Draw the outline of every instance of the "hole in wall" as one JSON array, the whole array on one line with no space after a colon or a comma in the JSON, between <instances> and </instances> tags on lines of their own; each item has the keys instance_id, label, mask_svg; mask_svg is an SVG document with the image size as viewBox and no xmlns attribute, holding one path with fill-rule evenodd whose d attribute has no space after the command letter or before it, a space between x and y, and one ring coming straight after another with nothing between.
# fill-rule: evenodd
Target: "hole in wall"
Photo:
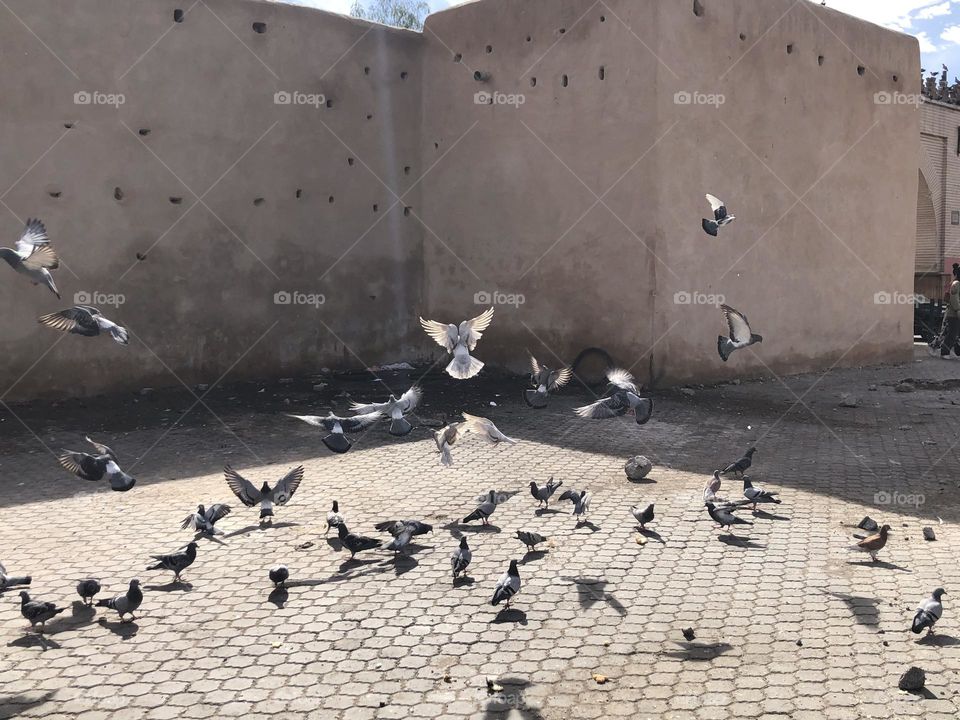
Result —
<instances>
[{"instance_id":1,"label":"hole in wall","mask_svg":"<svg viewBox=\"0 0 960 720\"><path fill-rule=\"evenodd\" d=\"M363 69L363 71L365 75L369 75L370 73L370 68L369 66L365 66Z\"/></svg>"},{"instance_id":2,"label":"hole in wall","mask_svg":"<svg viewBox=\"0 0 960 720\"><path fill-rule=\"evenodd\" d=\"M334 195L333 197L332 195L328 197L328 203L332 204L335 200Z\"/></svg>"},{"instance_id":3,"label":"hole in wall","mask_svg":"<svg viewBox=\"0 0 960 720\"><path fill-rule=\"evenodd\" d=\"M411 208L412 207L406 206L403 212L404 216L409 216L411 212Z\"/></svg>"},{"instance_id":4,"label":"hole in wall","mask_svg":"<svg viewBox=\"0 0 960 720\"><path fill-rule=\"evenodd\" d=\"M49 196L52 198L56 199L61 197L62 193L62 192L57 190L53 190L48 192Z\"/></svg>"},{"instance_id":5,"label":"hole in wall","mask_svg":"<svg viewBox=\"0 0 960 720\"><path fill-rule=\"evenodd\" d=\"M333 100L331 99L327 99L325 105L328 108L332 108L333 106Z\"/></svg>"},{"instance_id":6,"label":"hole in wall","mask_svg":"<svg viewBox=\"0 0 960 720\"><path fill-rule=\"evenodd\" d=\"M536 87L537 83L537 78L535 77L531 77L530 80L530 86L532 87Z\"/></svg>"},{"instance_id":7,"label":"hole in wall","mask_svg":"<svg viewBox=\"0 0 960 720\"><path fill-rule=\"evenodd\" d=\"M408 75L409 74L405 71L402 71L400 74L400 78L404 80L407 79Z\"/></svg>"},{"instance_id":8,"label":"hole in wall","mask_svg":"<svg viewBox=\"0 0 960 720\"><path fill-rule=\"evenodd\" d=\"M403 171L405 175L409 175L411 170L411 167L409 166L404 166Z\"/></svg>"},{"instance_id":9,"label":"hole in wall","mask_svg":"<svg viewBox=\"0 0 960 720\"><path fill-rule=\"evenodd\" d=\"M568 76L563 74L562 78L561 83L563 87L568 87L569 81Z\"/></svg>"},{"instance_id":10,"label":"hole in wall","mask_svg":"<svg viewBox=\"0 0 960 720\"><path fill-rule=\"evenodd\" d=\"M151 132L152 131L148 128L142 128L138 130L138 134L143 137L144 137L148 136Z\"/></svg>"},{"instance_id":11,"label":"hole in wall","mask_svg":"<svg viewBox=\"0 0 960 720\"><path fill-rule=\"evenodd\" d=\"M178 205L182 204L184 198L176 196L172 196L168 198L171 204Z\"/></svg>"},{"instance_id":12,"label":"hole in wall","mask_svg":"<svg viewBox=\"0 0 960 720\"><path fill-rule=\"evenodd\" d=\"M173 14L173 18L175 23L182 23L184 19L184 11L181 9L175 9Z\"/></svg>"},{"instance_id":13,"label":"hole in wall","mask_svg":"<svg viewBox=\"0 0 960 720\"><path fill-rule=\"evenodd\" d=\"M262 22L255 22L252 24L252 28L256 34L261 34L265 33L267 28L266 23Z\"/></svg>"},{"instance_id":14,"label":"hole in wall","mask_svg":"<svg viewBox=\"0 0 960 720\"><path fill-rule=\"evenodd\" d=\"M598 74L598 76L601 81L605 80L605 68L604 66L600 66Z\"/></svg>"},{"instance_id":15,"label":"hole in wall","mask_svg":"<svg viewBox=\"0 0 960 720\"><path fill-rule=\"evenodd\" d=\"M434 142L434 145L435 149L439 149L439 142Z\"/></svg>"},{"instance_id":16,"label":"hole in wall","mask_svg":"<svg viewBox=\"0 0 960 720\"><path fill-rule=\"evenodd\" d=\"M741 41L745 41L746 39L746 34L742 33L739 34L739 38Z\"/></svg>"},{"instance_id":17,"label":"hole in wall","mask_svg":"<svg viewBox=\"0 0 960 720\"><path fill-rule=\"evenodd\" d=\"M603 23L604 23L606 19L604 15L601 15L600 18L600 22Z\"/></svg>"},{"instance_id":18,"label":"hole in wall","mask_svg":"<svg viewBox=\"0 0 960 720\"><path fill-rule=\"evenodd\" d=\"M253 204L258 207L263 205L265 201L266 200L262 197L258 197L254 199Z\"/></svg>"},{"instance_id":19,"label":"hole in wall","mask_svg":"<svg viewBox=\"0 0 960 720\"><path fill-rule=\"evenodd\" d=\"M858 75L863 76L865 73L865 67L861 65L857 66L857 71Z\"/></svg>"},{"instance_id":20,"label":"hole in wall","mask_svg":"<svg viewBox=\"0 0 960 720\"><path fill-rule=\"evenodd\" d=\"M480 82L484 82L490 79L490 75L488 72L485 72L478 70L473 73L474 81Z\"/></svg>"},{"instance_id":21,"label":"hole in wall","mask_svg":"<svg viewBox=\"0 0 960 720\"><path fill-rule=\"evenodd\" d=\"M64 128L67 129L71 129L74 127L74 123L72 122L68 122L64 123Z\"/></svg>"},{"instance_id":22,"label":"hole in wall","mask_svg":"<svg viewBox=\"0 0 960 720\"><path fill-rule=\"evenodd\" d=\"M119 186L114 188L114 199L118 201L122 200L124 196L122 189Z\"/></svg>"},{"instance_id":23,"label":"hole in wall","mask_svg":"<svg viewBox=\"0 0 960 720\"><path fill-rule=\"evenodd\" d=\"M353 166L355 161L354 162L354 158L350 157L348 157L347 160L348 166Z\"/></svg>"},{"instance_id":24,"label":"hole in wall","mask_svg":"<svg viewBox=\"0 0 960 720\"><path fill-rule=\"evenodd\" d=\"M297 190L296 188L295 195L296 199L301 199L302 195L302 189L298 188Z\"/></svg>"},{"instance_id":25,"label":"hole in wall","mask_svg":"<svg viewBox=\"0 0 960 720\"><path fill-rule=\"evenodd\" d=\"M136 251L135 256L138 261L143 261L147 258L146 254L141 253Z\"/></svg>"},{"instance_id":26,"label":"hole in wall","mask_svg":"<svg viewBox=\"0 0 960 720\"><path fill-rule=\"evenodd\" d=\"M367 120L371 120L373 117L373 115L371 114L367 114L366 117Z\"/></svg>"},{"instance_id":27,"label":"hole in wall","mask_svg":"<svg viewBox=\"0 0 960 720\"><path fill-rule=\"evenodd\" d=\"M894 74L892 77L893 82L895 83L899 82L899 78L897 74Z\"/></svg>"},{"instance_id":28,"label":"hole in wall","mask_svg":"<svg viewBox=\"0 0 960 720\"><path fill-rule=\"evenodd\" d=\"M693 5L693 10L694 14L698 17L703 17L704 13L704 8L703 3L699 0L694 0Z\"/></svg>"},{"instance_id":29,"label":"hole in wall","mask_svg":"<svg viewBox=\"0 0 960 720\"><path fill-rule=\"evenodd\" d=\"M493 52L493 47L490 45L486 45L485 50L486 53L489 54Z\"/></svg>"},{"instance_id":30,"label":"hole in wall","mask_svg":"<svg viewBox=\"0 0 960 720\"><path fill-rule=\"evenodd\" d=\"M532 37L529 35L527 35L526 38L526 42L530 42L532 41Z\"/></svg>"},{"instance_id":31,"label":"hole in wall","mask_svg":"<svg viewBox=\"0 0 960 720\"><path fill-rule=\"evenodd\" d=\"M462 59L462 54L460 53L455 53L453 57L453 61L456 63L460 63Z\"/></svg>"},{"instance_id":32,"label":"hole in wall","mask_svg":"<svg viewBox=\"0 0 960 720\"><path fill-rule=\"evenodd\" d=\"M373 204L372 209L374 213L378 212L378 204Z\"/></svg>"},{"instance_id":33,"label":"hole in wall","mask_svg":"<svg viewBox=\"0 0 960 720\"><path fill-rule=\"evenodd\" d=\"M794 49L794 45L791 43L786 45L786 50L787 54L792 54Z\"/></svg>"},{"instance_id":34,"label":"hole in wall","mask_svg":"<svg viewBox=\"0 0 960 720\"><path fill-rule=\"evenodd\" d=\"M565 34L566 30L565 28L560 28L558 33L562 35Z\"/></svg>"}]
</instances>

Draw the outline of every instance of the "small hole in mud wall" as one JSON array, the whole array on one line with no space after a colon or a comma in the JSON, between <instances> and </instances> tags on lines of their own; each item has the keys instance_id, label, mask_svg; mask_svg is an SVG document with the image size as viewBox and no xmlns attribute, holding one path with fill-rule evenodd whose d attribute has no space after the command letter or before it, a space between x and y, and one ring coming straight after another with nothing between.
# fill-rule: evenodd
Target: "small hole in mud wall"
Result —
<instances>
[{"instance_id":1,"label":"small hole in mud wall","mask_svg":"<svg viewBox=\"0 0 960 720\"><path fill-rule=\"evenodd\" d=\"M532 87L536 87L537 83L537 78L535 77L531 77L530 80L530 86Z\"/></svg>"},{"instance_id":2,"label":"small hole in mud wall","mask_svg":"<svg viewBox=\"0 0 960 720\"><path fill-rule=\"evenodd\" d=\"M818 65L822 67L825 61L825 57L823 55L819 55L818 58Z\"/></svg>"},{"instance_id":3,"label":"small hole in mud wall","mask_svg":"<svg viewBox=\"0 0 960 720\"><path fill-rule=\"evenodd\" d=\"M409 74L405 71L402 71L400 74L400 78L403 80L407 79L408 75Z\"/></svg>"},{"instance_id":4,"label":"small hole in mud wall","mask_svg":"<svg viewBox=\"0 0 960 720\"><path fill-rule=\"evenodd\" d=\"M462 54L460 53L455 53L453 57L453 61L456 63L460 63L462 59Z\"/></svg>"},{"instance_id":5,"label":"small hole in mud wall","mask_svg":"<svg viewBox=\"0 0 960 720\"><path fill-rule=\"evenodd\" d=\"M378 204L373 204L372 209L374 213L378 212Z\"/></svg>"},{"instance_id":6,"label":"small hole in mud wall","mask_svg":"<svg viewBox=\"0 0 960 720\"><path fill-rule=\"evenodd\" d=\"M369 66L365 66L363 70L365 76L370 74L370 70Z\"/></svg>"},{"instance_id":7,"label":"small hole in mud wall","mask_svg":"<svg viewBox=\"0 0 960 720\"><path fill-rule=\"evenodd\" d=\"M746 36L744 33L740 33L739 35L739 39L742 41L744 41L746 40Z\"/></svg>"},{"instance_id":8,"label":"small hole in mud wall","mask_svg":"<svg viewBox=\"0 0 960 720\"><path fill-rule=\"evenodd\" d=\"M693 10L694 14L698 17L703 17L704 13L704 8L703 3L699 0L694 0L693 5Z\"/></svg>"},{"instance_id":9,"label":"small hole in mud wall","mask_svg":"<svg viewBox=\"0 0 960 720\"><path fill-rule=\"evenodd\" d=\"M409 166L404 166L403 171L405 175L409 175L411 170L411 167Z\"/></svg>"},{"instance_id":10,"label":"small hole in mud wall","mask_svg":"<svg viewBox=\"0 0 960 720\"><path fill-rule=\"evenodd\" d=\"M791 43L786 46L786 50L787 54L792 54L794 49L794 45Z\"/></svg>"},{"instance_id":11,"label":"small hole in mud wall","mask_svg":"<svg viewBox=\"0 0 960 720\"><path fill-rule=\"evenodd\" d=\"M603 23L604 23L606 19L605 16L601 15L600 18L600 22Z\"/></svg>"},{"instance_id":12,"label":"small hole in mud wall","mask_svg":"<svg viewBox=\"0 0 960 720\"><path fill-rule=\"evenodd\" d=\"M175 205L179 205L183 203L183 198L181 197L176 196L172 196L170 197L169 198L169 202Z\"/></svg>"},{"instance_id":13,"label":"small hole in mud wall","mask_svg":"<svg viewBox=\"0 0 960 720\"><path fill-rule=\"evenodd\" d=\"M355 161L354 162L354 158L350 157L348 157L347 160L348 166L353 166Z\"/></svg>"},{"instance_id":14,"label":"small hole in mud wall","mask_svg":"<svg viewBox=\"0 0 960 720\"><path fill-rule=\"evenodd\" d=\"M136 254L135 252L136 259L139 261L143 261L145 260L147 256L143 253L137 252Z\"/></svg>"},{"instance_id":15,"label":"small hole in mud wall","mask_svg":"<svg viewBox=\"0 0 960 720\"><path fill-rule=\"evenodd\" d=\"M142 128L138 130L138 134L143 137L144 137L148 136L151 132L152 131L148 128Z\"/></svg>"},{"instance_id":16,"label":"small hole in mud wall","mask_svg":"<svg viewBox=\"0 0 960 720\"><path fill-rule=\"evenodd\" d=\"M439 149L439 142L434 142L434 145L435 149Z\"/></svg>"},{"instance_id":17,"label":"small hole in mud wall","mask_svg":"<svg viewBox=\"0 0 960 720\"><path fill-rule=\"evenodd\" d=\"M64 123L64 128L67 129L71 129L74 127L74 123L72 122L68 122Z\"/></svg>"},{"instance_id":18,"label":"small hole in mud wall","mask_svg":"<svg viewBox=\"0 0 960 720\"><path fill-rule=\"evenodd\" d=\"M897 74L894 74L892 77L893 82L895 83L899 82L899 78Z\"/></svg>"},{"instance_id":19,"label":"small hole in mud wall","mask_svg":"<svg viewBox=\"0 0 960 720\"><path fill-rule=\"evenodd\" d=\"M530 42L532 41L532 37L529 35L527 35L526 38L526 42Z\"/></svg>"},{"instance_id":20,"label":"small hole in mud wall","mask_svg":"<svg viewBox=\"0 0 960 720\"><path fill-rule=\"evenodd\" d=\"M411 212L411 207L407 206L408 207L405 207L403 212L404 216L409 216Z\"/></svg>"},{"instance_id":21,"label":"small hole in mud wall","mask_svg":"<svg viewBox=\"0 0 960 720\"><path fill-rule=\"evenodd\" d=\"M332 99L327 99L325 104L327 108L332 108L334 104Z\"/></svg>"},{"instance_id":22,"label":"small hole in mud wall","mask_svg":"<svg viewBox=\"0 0 960 720\"><path fill-rule=\"evenodd\" d=\"M861 65L857 67L857 71L858 75L863 76L865 73L865 67Z\"/></svg>"},{"instance_id":23,"label":"small hole in mud wall","mask_svg":"<svg viewBox=\"0 0 960 720\"><path fill-rule=\"evenodd\" d=\"M328 203L332 204L335 200L334 195L333 197L332 195L328 197Z\"/></svg>"},{"instance_id":24,"label":"small hole in mud wall","mask_svg":"<svg viewBox=\"0 0 960 720\"><path fill-rule=\"evenodd\" d=\"M119 187L115 187L114 192L114 196L115 200L120 201L123 199L124 195L123 190Z\"/></svg>"},{"instance_id":25,"label":"small hole in mud wall","mask_svg":"<svg viewBox=\"0 0 960 720\"><path fill-rule=\"evenodd\" d=\"M366 116L366 120L370 121L373 117L373 115L371 114L367 114Z\"/></svg>"},{"instance_id":26,"label":"small hole in mud wall","mask_svg":"<svg viewBox=\"0 0 960 720\"><path fill-rule=\"evenodd\" d=\"M568 87L569 81L568 76L563 74L562 78L561 83L564 88Z\"/></svg>"},{"instance_id":27,"label":"small hole in mud wall","mask_svg":"<svg viewBox=\"0 0 960 720\"><path fill-rule=\"evenodd\" d=\"M253 30L258 34L262 34L266 32L266 27L267 29L266 23L260 22L254 22L252 25Z\"/></svg>"},{"instance_id":28,"label":"small hole in mud wall","mask_svg":"<svg viewBox=\"0 0 960 720\"><path fill-rule=\"evenodd\" d=\"M560 28L558 33L562 35L565 34L566 30L565 28Z\"/></svg>"},{"instance_id":29,"label":"small hole in mud wall","mask_svg":"<svg viewBox=\"0 0 960 720\"><path fill-rule=\"evenodd\" d=\"M254 199L253 204L258 207L263 205L265 201L266 200L262 197L258 197Z\"/></svg>"},{"instance_id":30,"label":"small hole in mud wall","mask_svg":"<svg viewBox=\"0 0 960 720\"><path fill-rule=\"evenodd\" d=\"M492 53L493 52L493 48L491 45L487 45L485 48L485 52L488 54Z\"/></svg>"},{"instance_id":31,"label":"small hole in mud wall","mask_svg":"<svg viewBox=\"0 0 960 720\"><path fill-rule=\"evenodd\" d=\"M296 199L301 199L302 195L302 189L298 188L295 192L295 195Z\"/></svg>"},{"instance_id":32,"label":"small hole in mud wall","mask_svg":"<svg viewBox=\"0 0 960 720\"><path fill-rule=\"evenodd\" d=\"M601 81L605 79L605 68L604 66L600 66L598 74L598 76Z\"/></svg>"},{"instance_id":33,"label":"small hole in mud wall","mask_svg":"<svg viewBox=\"0 0 960 720\"><path fill-rule=\"evenodd\" d=\"M49 196L52 198L56 199L61 197L62 193L61 191L57 190L53 190L48 192Z\"/></svg>"},{"instance_id":34,"label":"small hole in mud wall","mask_svg":"<svg viewBox=\"0 0 960 720\"><path fill-rule=\"evenodd\" d=\"M181 9L175 9L174 11L173 18L175 23L182 23L184 19L184 11Z\"/></svg>"}]
</instances>

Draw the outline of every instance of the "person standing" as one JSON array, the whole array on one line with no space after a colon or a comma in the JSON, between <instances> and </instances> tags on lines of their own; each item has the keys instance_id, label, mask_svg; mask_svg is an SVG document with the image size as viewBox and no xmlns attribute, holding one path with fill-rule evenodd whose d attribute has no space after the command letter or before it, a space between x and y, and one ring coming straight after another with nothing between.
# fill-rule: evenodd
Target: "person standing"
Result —
<instances>
[{"instance_id":1,"label":"person standing","mask_svg":"<svg viewBox=\"0 0 960 720\"><path fill-rule=\"evenodd\" d=\"M954 350L954 357L957 357L955 346L960 336L960 264L953 263L953 280L949 287L945 312L945 328L940 350L941 359L950 357L951 350Z\"/></svg>"}]
</instances>

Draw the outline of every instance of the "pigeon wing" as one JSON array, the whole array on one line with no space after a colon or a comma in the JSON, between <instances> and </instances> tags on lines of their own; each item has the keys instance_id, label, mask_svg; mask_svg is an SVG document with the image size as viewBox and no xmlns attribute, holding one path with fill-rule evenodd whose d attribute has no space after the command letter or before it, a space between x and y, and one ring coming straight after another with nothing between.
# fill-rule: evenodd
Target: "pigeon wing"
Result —
<instances>
[{"instance_id":1,"label":"pigeon wing","mask_svg":"<svg viewBox=\"0 0 960 720\"><path fill-rule=\"evenodd\" d=\"M302 465L295 468L289 472L277 483L272 492L274 501L279 505L284 505L290 500L297 489L303 478L304 469Z\"/></svg>"},{"instance_id":2,"label":"pigeon wing","mask_svg":"<svg viewBox=\"0 0 960 720\"><path fill-rule=\"evenodd\" d=\"M17 252L22 258L26 258L33 253L37 246L41 246L47 244L49 240L45 226L39 219L28 219L22 232L16 244Z\"/></svg>"},{"instance_id":3,"label":"pigeon wing","mask_svg":"<svg viewBox=\"0 0 960 720\"><path fill-rule=\"evenodd\" d=\"M422 398L422 389L417 385L412 385L400 398L400 402L404 413L407 413L413 410L420 402Z\"/></svg>"},{"instance_id":4,"label":"pigeon wing","mask_svg":"<svg viewBox=\"0 0 960 720\"><path fill-rule=\"evenodd\" d=\"M565 367L557 371L551 372L548 386L550 390L554 390L567 384L572 376L572 371L569 367Z\"/></svg>"},{"instance_id":5,"label":"pigeon wing","mask_svg":"<svg viewBox=\"0 0 960 720\"><path fill-rule=\"evenodd\" d=\"M625 370L620 368L612 368L607 373L607 378L612 385L627 390L637 391L632 374Z\"/></svg>"},{"instance_id":6,"label":"pigeon wing","mask_svg":"<svg viewBox=\"0 0 960 720\"><path fill-rule=\"evenodd\" d=\"M287 414L287 416L300 420L310 425L317 427L322 427L328 430L332 428L327 426L327 422L328 418L320 416L310 415L299 415Z\"/></svg>"},{"instance_id":7,"label":"pigeon wing","mask_svg":"<svg viewBox=\"0 0 960 720\"><path fill-rule=\"evenodd\" d=\"M357 415L352 417L339 419L342 429L346 432L358 432L372 424L382 417L381 412L371 412Z\"/></svg>"},{"instance_id":8,"label":"pigeon wing","mask_svg":"<svg viewBox=\"0 0 960 720\"><path fill-rule=\"evenodd\" d=\"M89 437L85 436L85 440L95 448L99 454L109 456L117 462L118 458L115 452L108 446L104 444L96 442Z\"/></svg>"},{"instance_id":9,"label":"pigeon wing","mask_svg":"<svg viewBox=\"0 0 960 720\"><path fill-rule=\"evenodd\" d=\"M454 347L458 341L459 335L457 327L452 324L445 324L431 320L429 321L419 317L421 325L427 334L438 344L449 352L452 352Z\"/></svg>"},{"instance_id":10,"label":"pigeon wing","mask_svg":"<svg viewBox=\"0 0 960 720\"><path fill-rule=\"evenodd\" d=\"M709 203L713 212L716 213L717 210L722 208L725 206L724 202L715 196L710 194L706 194L706 199Z\"/></svg>"},{"instance_id":11,"label":"pigeon wing","mask_svg":"<svg viewBox=\"0 0 960 720\"><path fill-rule=\"evenodd\" d=\"M729 337L736 342L746 342L750 340L751 332L746 316L728 305L722 304L721 309L728 324L729 333Z\"/></svg>"},{"instance_id":12,"label":"pigeon wing","mask_svg":"<svg viewBox=\"0 0 960 720\"><path fill-rule=\"evenodd\" d=\"M238 498L242 502L247 506L254 506L260 503L262 499L262 495L258 489L251 483L240 475L229 466L225 466L224 471L225 478L229 488Z\"/></svg>"},{"instance_id":13,"label":"pigeon wing","mask_svg":"<svg viewBox=\"0 0 960 720\"><path fill-rule=\"evenodd\" d=\"M93 314L100 314L91 312L87 307L77 306L39 317L38 322L48 327L65 332L74 332L84 335L97 335L101 330Z\"/></svg>"},{"instance_id":14,"label":"pigeon wing","mask_svg":"<svg viewBox=\"0 0 960 720\"><path fill-rule=\"evenodd\" d=\"M39 270L44 268L51 269L58 269L60 262L57 253L48 245L41 245L33 249L30 255L22 260L23 266L30 270Z\"/></svg>"},{"instance_id":15,"label":"pigeon wing","mask_svg":"<svg viewBox=\"0 0 960 720\"><path fill-rule=\"evenodd\" d=\"M585 406L574 408L575 413L582 418L599 419L613 418L624 414L625 408L621 407L614 409L610 404L613 398L603 398Z\"/></svg>"},{"instance_id":16,"label":"pigeon wing","mask_svg":"<svg viewBox=\"0 0 960 720\"><path fill-rule=\"evenodd\" d=\"M474 350L478 341L482 337L482 333L491 324L494 313L494 309L491 305L489 309L480 315L470 320L462 322L459 329L459 336L465 343L470 351Z\"/></svg>"},{"instance_id":17,"label":"pigeon wing","mask_svg":"<svg viewBox=\"0 0 960 720\"><path fill-rule=\"evenodd\" d=\"M531 371L533 376L537 376L541 371L540 366L535 357L534 358L531 354L530 358L531 366Z\"/></svg>"},{"instance_id":18,"label":"pigeon wing","mask_svg":"<svg viewBox=\"0 0 960 720\"><path fill-rule=\"evenodd\" d=\"M211 524L213 524L220 520L231 512L231 508L228 504L217 503L206 509L205 518Z\"/></svg>"},{"instance_id":19,"label":"pigeon wing","mask_svg":"<svg viewBox=\"0 0 960 720\"><path fill-rule=\"evenodd\" d=\"M364 414L374 412L383 413L387 408L389 403L362 403L352 402L349 408L351 411L357 414Z\"/></svg>"}]
</instances>

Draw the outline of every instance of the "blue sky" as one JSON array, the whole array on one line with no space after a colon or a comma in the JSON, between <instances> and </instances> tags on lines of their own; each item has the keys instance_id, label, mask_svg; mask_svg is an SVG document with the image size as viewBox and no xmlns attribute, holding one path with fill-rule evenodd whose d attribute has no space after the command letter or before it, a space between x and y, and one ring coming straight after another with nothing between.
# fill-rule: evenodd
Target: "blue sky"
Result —
<instances>
[{"instance_id":1,"label":"blue sky","mask_svg":"<svg viewBox=\"0 0 960 720\"><path fill-rule=\"evenodd\" d=\"M931 70L940 68L941 64L946 64L951 70L951 77L960 75L960 0L827 0L828 6L890 28L914 35L920 40L923 66ZM277 0L348 14L352 0ZM427 0L434 11L444 9L452 5L460 4L460 0ZM547 2L551 0L528 0Z\"/></svg>"}]
</instances>

